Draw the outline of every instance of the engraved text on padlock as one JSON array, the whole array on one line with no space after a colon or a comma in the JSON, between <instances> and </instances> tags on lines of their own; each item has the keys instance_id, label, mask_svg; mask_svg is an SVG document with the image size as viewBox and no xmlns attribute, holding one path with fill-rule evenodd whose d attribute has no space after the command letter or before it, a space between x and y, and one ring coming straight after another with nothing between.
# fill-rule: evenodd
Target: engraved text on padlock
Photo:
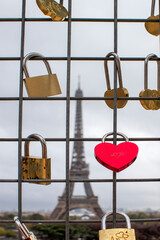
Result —
<instances>
[{"instance_id":1,"label":"engraved text on padlock","mask_svg":"<svg viewBox=\"0 0 160 240\"><path fill-rule=\"evenodd\" d=\"M29 153L29 141L26 141L25 144L25 156L22 157L22 171L23 179L41 179L46 180L51 179L51 158L47 158L47 149L45 140L40 135L36 134L32 134L27 138L32 138L37 140L41 142L42 148L42 158L35 157L31 157ZM36 183L46 185L50 184L50 182L34 182Z\"/></svg>"}]
</instances>

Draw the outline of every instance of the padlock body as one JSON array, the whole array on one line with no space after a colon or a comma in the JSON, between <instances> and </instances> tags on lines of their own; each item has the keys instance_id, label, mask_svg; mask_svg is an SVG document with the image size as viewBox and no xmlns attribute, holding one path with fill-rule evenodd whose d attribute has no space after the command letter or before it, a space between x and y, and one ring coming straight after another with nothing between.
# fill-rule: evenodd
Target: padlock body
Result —
<instances>
[{"instance_id":1,"label":"padlock body","mask_svg":"<svg viewBox=\"0 0 160 240\"><path fill-rule=\"evenodd\" d=\"M147 110L158 110L160 107L160 100L154 100L150 99L152 100L148 99L150 100L140 100L140 102L144 109L145 108ZM156 97L160 97L160 92L158 90L154 90L146 89L147 90L142 90L139 95L139 97L150 97L148 98Z\"/></svg>"},{"instance_id":2,"label":"padlock body","mask_svg":"<svg viewBox=\"0 0 160 240\"><path fill-rule=\"evenodd\" d=\"M39 158L28 156L23 156L22 159L22 173L23 179L45 179L43 180L51 179L51 158ZM35 184L41 184L45 185L52 184L49 182L38 182Z\"/></svg>"},{"instance_id":3,"label":"padlock body","mask_svg":"<svg viewBox=\"0 0 160 240\"><path fill-rule=\"evenodd\" d=\"M29 97L44 97L56 95L61 94L61 91L57 76L56 74L50 74L48 75L38 76L24 79L25 84L27 92Z\"/></svg>"},{"instance_id":4,"label":"padlock body","mask_svg":"<svg viewBox=\"0 0 160 240\"><path fill-rule=\"evenodd\" d=\"M117 97L128 97L129 95L128 91L126 90L128 89L122 88L117 88ZM122 108L126 105L128 100L117 100L117 108ZM104 97L114 97L114 89L110 90L107 90L104 95ZM114 100L105 100L105 103L112 109L114 109Z\"/></svg>"},{"instance_id":5,"label":"padlock body","mask_svg":"<svg viewBox=\"0 0 160 240\"><path fill-rule=\"evenodd\" d=\"M63 21L68 15L68 13L64 6L61 6L63 5L57 3L56 1L52 0L36 0L38 6L42 12L46 15L50 16L53 19L51 20L58 21Z\"/></svg>"},{"instance_id":6,"label":"padlock body","mask_svg":"<svg viewBox=\"0 0 160 240\"><path fill-rule=\"evenodd\" d=\"M145 27L147 31L151 34L155 36L158 36L160 34L159 23L160 22L145 22ZM155 16L151 16L147 19L150 20L154 20L159 19L159 15Z\"/></svg>"},{"instance_id":7,"label":"padlock body","mask_svg":"<svg viewBox=\"0 0 160 240\"><path fill-rule=\"evenodd\" d=\"M160 100L154 100L153 99L154 103L152 110L158 110L160 107ZM160 91L156 90L152 90L152 97L160 97Z\"/></svg>"},{"instance_id":8,"label":"padlock body","mask_svg":"<svg viewBox=\"0 0 160 240\"><path fill-rule=\"evenodd\" d=\"M134 229L124 228L112 228L114 229L110 229L100 230L99 233L99 240L135 240L135 231Z\"/></svg>"}]
</instances>

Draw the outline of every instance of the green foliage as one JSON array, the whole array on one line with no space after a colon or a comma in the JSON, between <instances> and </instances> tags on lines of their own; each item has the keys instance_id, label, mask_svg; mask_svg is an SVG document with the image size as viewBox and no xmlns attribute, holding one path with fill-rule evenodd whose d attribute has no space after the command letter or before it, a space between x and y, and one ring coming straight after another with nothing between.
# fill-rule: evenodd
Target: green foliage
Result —
<instances>
[{"instance_id":1,"label":"green foliage","mask_svg":"<svg viewBox=\"0 0 160 240\"><path fill-rule=\"evenodd\" d=\"M0 236L5 236L6 232L4 228L0 227Z\"/></svg>"},{"instance_id":2,"label":"green foliage","mask_svg":"<svg viewBox=\"0 0 160 240\"><path fill-rule=\"evenodd\" d=\"M128 213L128 215L130 218L131 219L144 219L149 217L149 215L143 212L136 212L134 213Z\"/></svg>"},{"instance_id":3,"label":"green foliage","mask_svg":"<svg viewBox=\"0 0 160 240\"><path fill-rule=\"evenodd\" d=\"M38 232L38 234L40 238L43 238L43 236L47 236L48 239L53 240L51 239L58 240L64 240L65 238L65 225L63 224L48 225L44 225L40 224L40 225L33 226L32 229L33 230L39 231Z\"/></svg>"},{"instance_id":4,"label":"green foliage","mask_svg":"<svg viewBox=\"0 0 160 240\"><path fill-rule=\"evenodd\" d=\"M5 235L6 237L10 237L15 238L17 237L16 232L15 234L12 230L8 230Z\"/></svg>"},{"instance_id":5,"label":"green foliage","mask_svg":"<svg viewBox=\"0 0 160 240\"><path fill-rule=\"evenodd\" d=\"M65 238L65 225L63 224L45 225L40 224L40 225L33 226L31 230L36 231L39 236L39 237L43 239L44 235L47 239L52 240L64 240ZM70 240L77 240L78 238L82 238L88 240L92 239L93 240L98 240L98 231L100 228L100 226L97 230L97 228L92 225L86 224L74 224L70 226Z\"/></svg>"},{"instance_id":6,"label":"green foliage","mask_svg":"<svg viewBox=\"0 0 160 240\"><path fill-rule=\"evenodd\" d=\"M35 214L28 215L27 218L29 220L44 220L44 218L41 214L37 213L33 213Z\"/></svg>"}]
</instances>

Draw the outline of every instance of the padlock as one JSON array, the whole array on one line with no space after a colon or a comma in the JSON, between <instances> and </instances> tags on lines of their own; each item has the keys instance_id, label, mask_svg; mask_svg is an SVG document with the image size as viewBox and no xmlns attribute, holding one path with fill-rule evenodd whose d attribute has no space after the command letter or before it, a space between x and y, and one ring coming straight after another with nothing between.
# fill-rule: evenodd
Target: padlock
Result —
<instances>
[{"instance_id":1,"label":"padlock","mask_svg":"<svg viewBox=\"0 0 160 240\"><path fill-rule=\"evenodd\" d=\"M160 63L157 59L157 90L152 90L148 89L148 61L152 58L159 58L154 54L152 53L146 56L144 63L144 90L141 91L139 95L139 97L146 97L150 98L155 97L160 97L160 67ZM147 100L140 100L141 105L147 110L158 110L160 107L160 100L154 100L151 99Z\"/></svg>"},{"instance_id":2,"label":"padlock","mask_svg":"<svg viewBox=\"0 0 160 240\"><path fill-rule=\"evenodd\" d=\"M42 158L31 156L30 157L29 150L29 145L30 141L26 141L24 147L25 156L22 157L22 173L23 179L40 179L47 180L51 179L51 158L47 158L47 148L46 143L44 139L41 135L37 134L32 134L28 136L28 138L32 138L37 140L41 142L42 150ZM46 185L51 184L51 182L33 182L31 183L36 183Z\"/></svg>"},{"instance_id":3,"label":"padlock","mask_svg":"<svg viewBox=\"0 0 160 240\"><path fill-rule=\"evenodd\" d=\"M101 224L102 230L99 231L99 240L135 240L135 230L131 228L130 217L129 219L128 215L122 212L119 212L115 213L124 216L126 221L127 227L128 228L118 228L106 229L106 218L111 215L113 215L113 213L112 212L106 213L102 218L102 226Z\"/></svg>"},{"instance_id":4,"label":"padlock","mask_svg":"<svg viewBox=\"0 0 160 240\"><path fill-rule=\"evenodd\" d=\"M63 7L63 0L61 1L62 3L58 4L56 1L52 0L36 0L37 4L40 9L44 14L49 16L51 17L53 21L62 21L68 16L68 12L64 6Z\"/></svg>"},{"instance_id":5,"label":"padlock","mask_svg":"<svg viewBox=\"0 0 160 240\"><path fill-rule=\"evenodd\" d=\"M48 72L48 75L44 75L40 76L30 77L28 72L27 65L27 61L33 57L43 57L41 54L32 52L34 53L30 53L25 56L23 62L23 69L26 76L26 77L24 80L27 92L29 97L44 97L61 94L61 91L57 76L56 74L52 74L52 72L49 63L45 60L42 61L44 62Z\"/></svg>"},{"instance_id":6,"label":"padlock","mask_svg":"<svg viewBox=\"0 0 160 240\"><path fill-rule=\"evenodd\" d=\"M115 57L118 74L119 80L119 88L117 88L117 97L129 97L129 94L126 88L123 88L122 78L120 62L120 58L119 57L116 53L113 52L106 54L106 58L109 58L111 56ZM104 62L105 74L106 78L107 88L108 90L104 93L104 97L114 97L114 89L111 90L109 74L108 69L108 60L106 59ZM124 100L117 100L117 108L122 108L126 105L128 100L126 99ZM112 109L114 109L114 100L105 100L105 103Z\"/></svg>"},{"instance_id":7,"label":"padlock","mask_svg":"<svg viewBox=\"0 0 160 240\"><path fill-rule=\"evenodd\" d=\"M26 226L25 225L25 224L20 222L17 216L15 216L14 219L15 223L20 231L24 240L37 240L37 239L33 232L30 232Z\"/></svg>"},{"instance_id":8,"label":"padlock","mask_svg":"<svg viewBox=\"0 0 160 240\"><path fill-rule=\"evenodd\" d=\"M160 33L160 27L159 22L145 22L145 27L147 31L151 34L155 36L158 36ZM147 17L147 20L159 20L159 16L160 15L154 16L155 4L155 0L152 0L151 9L151 15L148 19Z\"/></svg>"},{"instance_id":9,"label":"padlock","mask_svg":"<svg viewBox=\"0 0 160 240\"><path fill-rule=\"evenodd\" d=\"M115 145L111 143L106 143L105 141L107 137L114 134L115 133L111 132L104 135L102 139L102 143L99 144L95 146L94 151L95 157L98 162L105 167L115 172L119 172L130 166L136 159L138 154L138 147L135 143L129 142L129 140L127 136L121 133L117 133L117 135L122 136L125 140L125 142Z\"/></svg>"}]
</instances>

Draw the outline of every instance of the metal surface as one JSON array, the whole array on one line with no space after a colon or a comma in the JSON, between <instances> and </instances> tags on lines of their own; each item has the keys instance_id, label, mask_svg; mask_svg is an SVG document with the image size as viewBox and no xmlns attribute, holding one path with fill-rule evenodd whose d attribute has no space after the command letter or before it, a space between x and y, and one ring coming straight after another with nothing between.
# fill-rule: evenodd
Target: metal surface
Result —
<instances>
[{"instance_id":1,"label":"metal surface","mask_svg":"<svg viewBox=\"0 0 160 240\"><path fill-rule=\"evenodd\" d=\"M40 141L42 150L42 156L41 158L39 157L30 156L29 149L29 147L30 141L26 141L24 145L24 155L22 158L22 167L23 179L27 180L36 179L46 180L51 179L51 158L47 158L47 146L45 140L41 135L37 134L32 134L28 136L28 138L35 139L39 141ZM32 183L35 183L45 185L52 184L49 182L35 181Z\"/></svg>"},{"instance_id":2,"label":"metal surface","mask_svg":"<svg viewBox=\"0 0 160 240\"><path fill-rule=\"evenodd\" d=\"M113 144L116 145L117 143L116 137L117 133L117 71L115 61L114 64L114 103L113 120L113 133L114 131L113 138ZM113 227L117 226L116 225L116 221L117 203L117 182L116 184L117 175L114 171L113 174L113 188L112 199L113 203L112 207L113 211ZM117 22L118 14L118 0L114 0L114 52L117 53L118 47L118 26Z\"/></svg>"},{"instance_id":3,"label":"metal surface","mask_svg":"<svg viewBox=\"0 0 160 240\"><path fill-rule=\"evenodd\" d=\"M47 60L44 59L43 61L47 69L48 73L48 75L46 75L30 77L29 74L28 70L27 65L28 60L33 58L34 57L42 57L44 56L38 53L33 52L28 54L24 57L23 64L23 69L26 76L26 77L24 80L24 81L29 98L30 97L44 97L56 95L61 94L61 91L57 76L56 74L52 74L52 72L49 64Z\"/></svg>"},{"instance_id":4,"label":"metal surface","mask_svg":"<svg viewBox=\"0 0 160 240\"><path fill-rule=\"evenodd\" d=\"M106 57L105 61L104 62L104 66L106 78L107 88L109 90L111 90L110 80L108 68L108 61L111 55L112 56L114 57L117 68L118 75L119 79L119 87L122 88L123 88L122 76L121 71L120 60L119 56L115 53L113 52L111 52L107 54Z\"/></svg>"},{"instance_id":5,"label":"metal surface","mask_svg":"<svg viewBox=\"0 0 160 240\"><path fill-rule=\"evenodd\" d=\"M18 131L18 216L21 222L22 216L22 170L21 172L22 166L22 162L21 158L22 154L22 120L23 102L23 65L24 51L25 33L25 16L26 4L26 0L22 0L22 13L21 32L21 41L20 60L20 69L19 88L19 112ZM19 239L21 239L21 236L19 231Z\"/></svg>"},{"instance_id":6,"label":"metal surface","mask_svg":"<svg viewBox=\"0 0 160 240\"><path fill-rule=\"evenodd\" d=\"M71 21L74 22L114 22L114 18L71 18ZM141 23L148 22L159 22L159 20L157 19L147 19L139 18L141 19L135 18L117 18L117 22L127 22L132 23L137 22ZM28 22L50 22L53 21L49 18L25 18L25 21ZM0 18L0 22L21 22L22 20L22 18ZM65 19L64 21L68 22L68 19Z\"/></svg>"},{"instance_id":7,"label":"metal surface","mask_svg":"<svg viewBox=\"0 0 160 240\"><path fill-rule=\"evenodd\" d=\"M69 12L68 19L68 29L67 48L67 81L66 98L67 96L66 103L66 213L65 232L65 240L69 240L70 236L69 221L69 212L70 200L69 196L70 192L70 175L69 171L70 167L70 140L69 142L70 136L70 97L71 73L71 27L72 23L71 19L72 7L72 0L68 0L68 14Z\"/></svg>"},{"instance_id":8,"label":"metal surface","mask_svg":"<svg viewBox=\"0 0 160 240\"><path fill-rule=\"evenodd\" d=\"M105 214L102 219L101 229L104 229L102 230L106 229L106 221L107 217L113 215L113 213L111 212L109 212ZM125 217L126 223L127 227L126 225L127 228L131 228L130 217L129 219L128 215L122 212L118 212L115 214L121 215Z\"/></svg>"},{"instance_id":9,"label":"metal surface","mask_svg":"<svg viewBox=\"0 0 160 240\"><path fill-rule=\"evenodd\" d=\"M139 95L141 97L148 97L151 99L145 100L140 100L140 102L143 108L147 110L158 110L160 107L160 100L154 100L150 98L155 97L156 97L160 98L160 93L159 89L160 83L160 63L158 60L157 63L157 90L152 90L148 89L148 63L151 58L153 59L153 58L157 60L159 58L154 54L152 53L146 56L144 63L144 90L141 91Z\"/></svg>"},{"instance_id":10,"label":"metal surface","mask_svg":"<svg viewBox=\"0 0 160 240\"><path fill-rule=\"evenodd\" d=\"M37 134L32 134L27 137L28 138L35 139L39 141L40 141L42 149L42 158L47 158L47 146L45 140L41 135ZM29 152L29 147L30 141L26 141L24 145L24 150L25 156L29 156L30 155Z\"/></svg>"},{"instance_id":11,"label":"metal surface","mask_svg":"<svg viewBox=\"0 0 160 240\"><path fill-rule=\"evenodd\" d=\"M34 232L30 232L27 227L26 227L24 223L21 224L21 223L18 218L17 216L15 217L14 218L15 223L22 234L24 240L26 239L27 240L37 240L36 236L32 233Z\"/></svg>"},{"instance_id":12,"label":"metal surface","mask_svg":"<svg viewBox=\"0 0 160 240\"><path fill-rule=\"evenodd\" d=\"M105 77L106 75L107 90L104 94L104 97L113 97L114 95L114 89L111 90L109 74L108 67L108 58L111 56L115 57L114 58L117 69L119 82L119 88L117 88L117 98L120 97L126 97L126 99L124 100L118 100L117 103L117 108L123 108L127 103L127 98L129 95L128 90L125 88L123 88L122 76L121 72L120 59L118 55L119 54L113 53L115 52L111 52L106 55L106 60L104 61ZM105 103L112 109L114 109L114 100L105 100Z\"/></svg>"},{"instance_id":13,"label":"metal surface","mask_svg":"<svg viewBox=\"0 0 160 240\"><path fill-rule=\"evenodd\" d=\"M154 16L155 4L155 0L152 0L151 7L151 16Z\"/></svg>"},{"instance_id":14,"label":"metal surface","mask_svg":"<svg viewBox=\"0 0 160 240\"><path fill-rule=\"evenodd\" d=\"M59 5L56 1L52 0L36 0L37 4L40 9L44 14L49 16L51 17L53 21L62 21L68 16L68 12L67 11L63 5L63 1L61 0L60 4Z\"/></svg>"},{"instance_id":15,"label":"metal surface","mask_svg":"<svg viewBox=\"0 0 160 240\"><path fill-rule=\"evenodd\" d=\"M106 57L96 57L84 56L71 57L71 23L82 22L84 25L86 22L91 23L96 22L100 24L104 22L114 23L114 52L118 53L118 48L117 44L118 40L118 31L117 24L118 22L125 23L146 23L144 22L153 23L159 23L158 19L128 18L118 18L117 14L118 8L118 1L114 0L114 18L71 18L72 1L68 0L68 9L69 17L59 24L68 24L67 51L67 56L55 57L51 56L32 59L35 61L41 60L60 61L67 61L67 86L66 97L46 98L29 98L23 97L23 73L22 66L24 55L25 29L25 22L34 22L34 24L42 22L52 22L51 18L25 18L26 4L26 0L22 0L22 16L18 18L0 18L0 22L11 23L9 22L21 23L21 37L20 56L0 56L0 61L18 61L20 64L19 97L0 97L0 101L17 101L19 105L18 134L18 138L0 138L1 142L18 142L18 179L0 179L1 183L18 183L18 216L21 222L22 218L22 183L25 184L30 180L22 180L21 170L22 142L27 140L22 137L22 125L23 103L27 101L66 101L66 136L63 138L47 138L46 141L66 142L66 179L52 179L47 181L54 183L66 183L66 220L26 220L22 222L31 223L47 223L51 224L58 223L66 223L66 233L65 240L69 240L69 228L71 223L100 223L100 220L69 220L69 211L70 199L69 201L70 184L76 182L95 182L99 183L103 182L107 184L112 182L113 186L112 202L113 214L113 222L115 226L116 224L117 196L117 183L128 183L149 182L154 183L160 182L159 178L116 179L116 173L113 173L113 178L109 179L70 179L69 172L70 146L70 142L75 141L100 141L102 138L70 138L70 102L78 100L83 101L104 101L105 97L84 97L80 98L70 97L70 83L71 61L104 61ZM113 124L113 138L107 138L106 141L111 141L115 144L123 139L117 137L117 124L118 120L117 115L117 99L126 99L124 98L117 98L116 92L117 86L117 72L116 65L115 63L114 74L114 98L107 98L110 99L114 99ZM145 137L134 138L130 137L129 141L152 141L159 142L160 138L150 137ZM144 56L138 57L120 57L120 61L144 61ZM160 218L149 218L147 219L131 219L131 222L159 222ZM129 97L127 101L139 101L140 97ZM8 224L15 222L11 220L0 220L0 223ZM109 61L114 61L114 59L110 57ZM60 0L60 4L64 4L62 0ZM19 235L19 239L21 239L21 235ZM157 61L160 61L159 57ZM150 61L156 61L154 59ZM151 99L157 99L156 97ZM145 100L146 98L141 98Z\"/></svg>"},{"instance_id":16,"label":"metal surface","mask_svg":"<svg viewBox=\"0 0 160 240\"><path fill-rule=\"evenodd\" d=\"M107 137L114 134L115 133L112 132L105 134L102 139L102 142L105 142ZM127 142L130 140L128 138L125 134L117 132L117 135L122 136L125 140Z\"/></svg>"},{"instance_id":17,"label":"metal surface","mask_svg":"<svg viewBox=\"0 0 160 240\"><path fill-rule=\"evenodd\" d=\"M106 229L106 218L111 215L113 215L112 211L104 215L102 219L102 227L100 231L99 232L99 238L100 240L113 239L111 240L118 239L126 239L135 240L135 230L133 229L131 229L131 225L129 217L125 213L121 212L119 212L115 213L125 217L127 227L125 228L114 228Z\"/></svg>"},{"instance_id":18,"label":"metal surface","mask_svg":"<svg viewBox=\"0 0 160 240\"><path fill-rule=\"evenodd\" d=\"M155 0L152 0L151 9L151 16L147 19L150 20L158 20L158 22L145 22L145 27L148 33L149 33L155 36L158 36L160 32L160 28L159 30L160 26L159 24L160 18L159 20L159 15L154 16L155 4Z\"/></svg>"}]
</instances>

